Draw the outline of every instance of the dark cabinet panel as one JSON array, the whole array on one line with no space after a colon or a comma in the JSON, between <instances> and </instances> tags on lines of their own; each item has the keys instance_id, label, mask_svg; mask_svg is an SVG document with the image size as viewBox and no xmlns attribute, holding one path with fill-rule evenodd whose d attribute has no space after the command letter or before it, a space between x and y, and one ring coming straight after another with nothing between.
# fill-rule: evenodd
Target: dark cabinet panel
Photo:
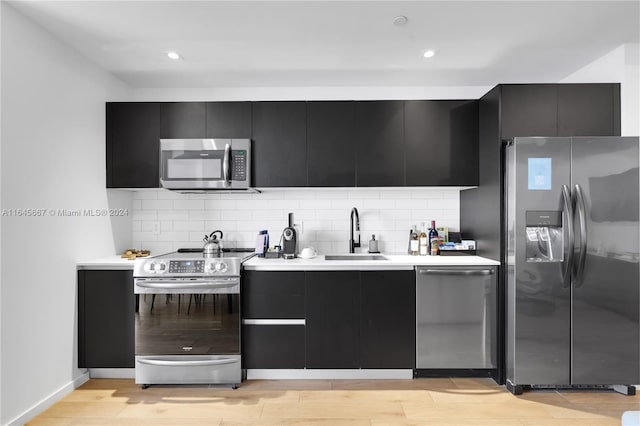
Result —
<instances>
[{"instance_id":1,"label":"dark cabinet panel","mask_svg":"<svg viewBox=\"0 0 640 426\"><path fill-rule=\"evenodd\" d=\"M406 101L404 111L405 162L406 186L425 186L448 185L473 186L478 184L478 101L473 100L439 101Z\"/></svg>"},{"instance_id":2,"label":"dark cabinet panel","mask_svg":"<svg viewBox=\"0 0 640 426\"><path fill-rule=\"evenodd\" d=\"M356 121L357 141L356 156L357 160L356 167L356 185L360 187L381 186L404 186L404 168L403 101L363 101L356 103Z\"/></svg>"},{"instance_id":3,"label":"dark cabinet panel","mask_svg":"<svg viewBox=\"0 0 640 426\"><path fill-rule=\"evenodd\" d=\"M306 289L306 368L359 368L359 353L360 341L359 337L360 317L359 294L360 283L358 271L314 271L305 273Z\"/></svg>"},{"instance_id":4,"label":"dark cabinet panel","mask_svg":"<svg viewBox=\"0 0 640 426\"><path fill-rule=\"evenodd\" d=\"M208 102L206 105L206 138L251 138L252 132L252 122L251 102Z\"/></svg>"},{"instance_id":5,"label":"dark cabinet panel","mask_svg":"<svg viewBox=\"0 0 640 426\"><path fill-rule=\"evenodd\" d=\"M307 102L307 113L308 185L320 187L355 187L355 149L356 143L355 120L355 102Z\"/></svg>"},{"instance_id":6,"label":"dark cabinet panel","mask_svg":"<svg viewBox=\"0 0 640 426\"><path fill-rule=\"evenodd\" d=\"M255 369L299 369L305 367L305 325L244 325L243 330L243 367Z\"/></svg>"},{"instance_id":7,"label":"dark cabinet panel","mask_svg":"<svg viewBox=\"0 0 640 426\"><path fill-rule=\"evenodd\" d=\"M563 84L558 86L558 136L620 136L619 84Z\"/></svg>"},{"instance_id":8,"label":"dark cabinet panel","mask_svg":"<svg viewBox=\"0 0 640 426\"><path fill-rule=\"evenodd\" d=\"M307 185L307 176L306 121L306 102L254 102L253 107L252 119L253 125L253 157L255 187L294 187Z\"/></svg>"},{"instance_id":9,"label":"dark cabinet panel","mask_svg":"<svg viewBox=\"0 0 640 426\"><path fill-rule=\"evenodd\" d=\"M107 103L106 111L107 174L107 188L139 188L148 187L155 188L159 187L159 150L160 128L160 103L123 102Z\"/></svg>"},{"instance_id":10,"label":"dark cabinet panel","mask_svg":"<svg viewBox=\"0 0 640 426\"><path fill-rule=\"evenodd\" d=\"M305 319L305 289L304 272L292 271L281 272L277 271L244 271L242 282L242 306L243 318L256 319Z\"/></svg>"},{"instance_id":11,"label":"dark cabinet panel","mask_svg":"<svg viewBox=\"0 0 640 426\"><path fill-rule=\"evenodd\" d=\"M360 357L360 368L415 368L415 271L361 271L361 313L360 338L361 342Z\"/></svg>"},{"instance_id":12,"label":"dark cabinet panel","mask_svg":"<svg viewBox=\"0 0 640 426\"><path fill-rule=\"evenodd\" d=\"M169 102L160 104L161 121L160 119L161 126L160 137L169 139L172 138L205 138L205 102Z\"/></svg>"},{"instance_id":13,"label":"dark cabinet panel","mask_svg":"<svg viewBox=\"0 0 640 426\"><path fill-rule=\"evenodd\" d=\"M557 86L552 84L534 84L532 85L507 85L501 86L501 135L503 139L512 138L518 136L557 136ZM496 141L498 147L500 141Z\"/></svg>"},{"instance_id":14,"label":"dark cabinet panel","mask_svg":"<svg viewBox=\"0 0 640 426\"><path fill-rule=\"evenodd\" d=\"M135 298L133 291L133 271L104 270L80 270L78 274L78 366L86 368L134 368L135 345L134 338Z\"/></svg>"}]
</instances>

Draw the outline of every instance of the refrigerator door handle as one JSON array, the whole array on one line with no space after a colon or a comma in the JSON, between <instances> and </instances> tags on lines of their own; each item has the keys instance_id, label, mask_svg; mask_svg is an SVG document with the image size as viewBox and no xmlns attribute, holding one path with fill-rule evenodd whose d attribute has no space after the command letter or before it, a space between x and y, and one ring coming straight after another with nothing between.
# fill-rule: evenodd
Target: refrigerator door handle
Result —
<instances>
[{"instance_id":1,"label":"refrigerator door handle","mask_svg":"<svg viewBox=\"0 0 640 426\"><path fill-rule=\"evenodd\" d=\"M578 262L575 275L575 288L581 287L583 283L583 279L587 250L587 236L586 213L586 207L582 189L580 185L576 184L574 188L575 192L576 205L580 226L580 246Z\"/></svg>"},{"instance_id":2,"label":"refrigerator door handle","mask_svg":"<svg viewBox=\"0 0 640 426\"><path fill-rule=\"evenodd\" d=\"M562 287L567 289L570 285L574 258L574 231L573 226L574 216L573 207L570 190L567 185L562 185L562 191L564 208L563 210L565 218L567 224L568 244L567 258L565 259L564 266L562 273Z\"/></svg>"}]
</instances>

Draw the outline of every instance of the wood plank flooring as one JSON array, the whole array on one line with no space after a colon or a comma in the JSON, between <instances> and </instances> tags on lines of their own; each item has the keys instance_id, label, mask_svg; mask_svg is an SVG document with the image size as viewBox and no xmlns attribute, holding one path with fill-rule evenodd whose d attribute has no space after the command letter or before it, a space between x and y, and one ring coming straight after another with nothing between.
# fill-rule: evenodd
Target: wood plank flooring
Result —
<instances>
[{"instance_id":1,"label":"wood plank flooring","mask_svg":"<svg viewBox=\"0 0 640 426\"><path fill-rule=\"evenodd\" d=\"M320 426L324 425L377 426L411 425L442 426L604 426L620 425L623 411L640 410L640 396L629 397L611 392L581 391L535 391L516 397L490 379L451 379L381 380L246 381L236 390L219 387L195 386L154 386L144 391L131 380L92 379L31 421L28 425L193 425Z\"/></svg>"}]
</instances>

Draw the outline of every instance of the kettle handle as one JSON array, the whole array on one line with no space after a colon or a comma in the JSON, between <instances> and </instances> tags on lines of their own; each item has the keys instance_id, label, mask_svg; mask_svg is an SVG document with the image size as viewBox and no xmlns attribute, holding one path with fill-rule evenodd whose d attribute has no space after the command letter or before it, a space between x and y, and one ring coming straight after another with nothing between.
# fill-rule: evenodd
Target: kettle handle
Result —
<instances>
[{"instance_id":1,"label":"kettle handle","mask_svg":"<svg viewBox=\"0 0 640 426\"><path fill-rule=\"evenodd\" d=\"M219 238L217 239L222 239L223 237L223 232L220 230L215 230L208 236L211 238L215 240L216 239L215 234L219 233Z\"/></svg>"}]
</instances>

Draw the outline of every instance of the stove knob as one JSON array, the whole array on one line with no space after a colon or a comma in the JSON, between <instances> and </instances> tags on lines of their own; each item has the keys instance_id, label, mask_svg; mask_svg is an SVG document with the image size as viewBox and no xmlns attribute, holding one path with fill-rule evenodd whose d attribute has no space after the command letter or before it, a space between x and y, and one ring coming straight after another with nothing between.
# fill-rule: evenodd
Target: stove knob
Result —
<instances>
[{"instance_id":1,"label":"stove knob","mask_svg":"<svg viewBox=\"0 0 640 426\"><path fill-rule=\"evenodd\" d=\"M154 269L156 273L163 273L167 271L167 265L165 262L159 261L161 262L156 263Z\"/></svg>"},{"instance_id":2,"label":"stove knob","mask_svg":"<svg viewBox=\"0 0 640 426\"><path fill-rule=\"evenodd\" d=\"M210 274L217 272L216 270L216 266L214 263L210 262L209 262L205 264L205 273Z\"/></svg>"},{"instance_id":3,"label":"stove knob","mask_svg":"<svg viewBox=\"0 0 640 426\"><path fill-rule=\"evenodd\" d=\"M155 261L151 261L145 263L143 268L145 272L149 273L154 272L155 268Z\"/></svg>"},{"instance_id":4,"label":"stove knob","mask_svg":"<svg viewBox=\"0 0 640 426\"><path fill-rule=\"evenodd\" d=\"M215 268L216 272L224 272L227 270L227 266L226 263L222 262L215 264Z\"/></svg>"}]
</instances>

